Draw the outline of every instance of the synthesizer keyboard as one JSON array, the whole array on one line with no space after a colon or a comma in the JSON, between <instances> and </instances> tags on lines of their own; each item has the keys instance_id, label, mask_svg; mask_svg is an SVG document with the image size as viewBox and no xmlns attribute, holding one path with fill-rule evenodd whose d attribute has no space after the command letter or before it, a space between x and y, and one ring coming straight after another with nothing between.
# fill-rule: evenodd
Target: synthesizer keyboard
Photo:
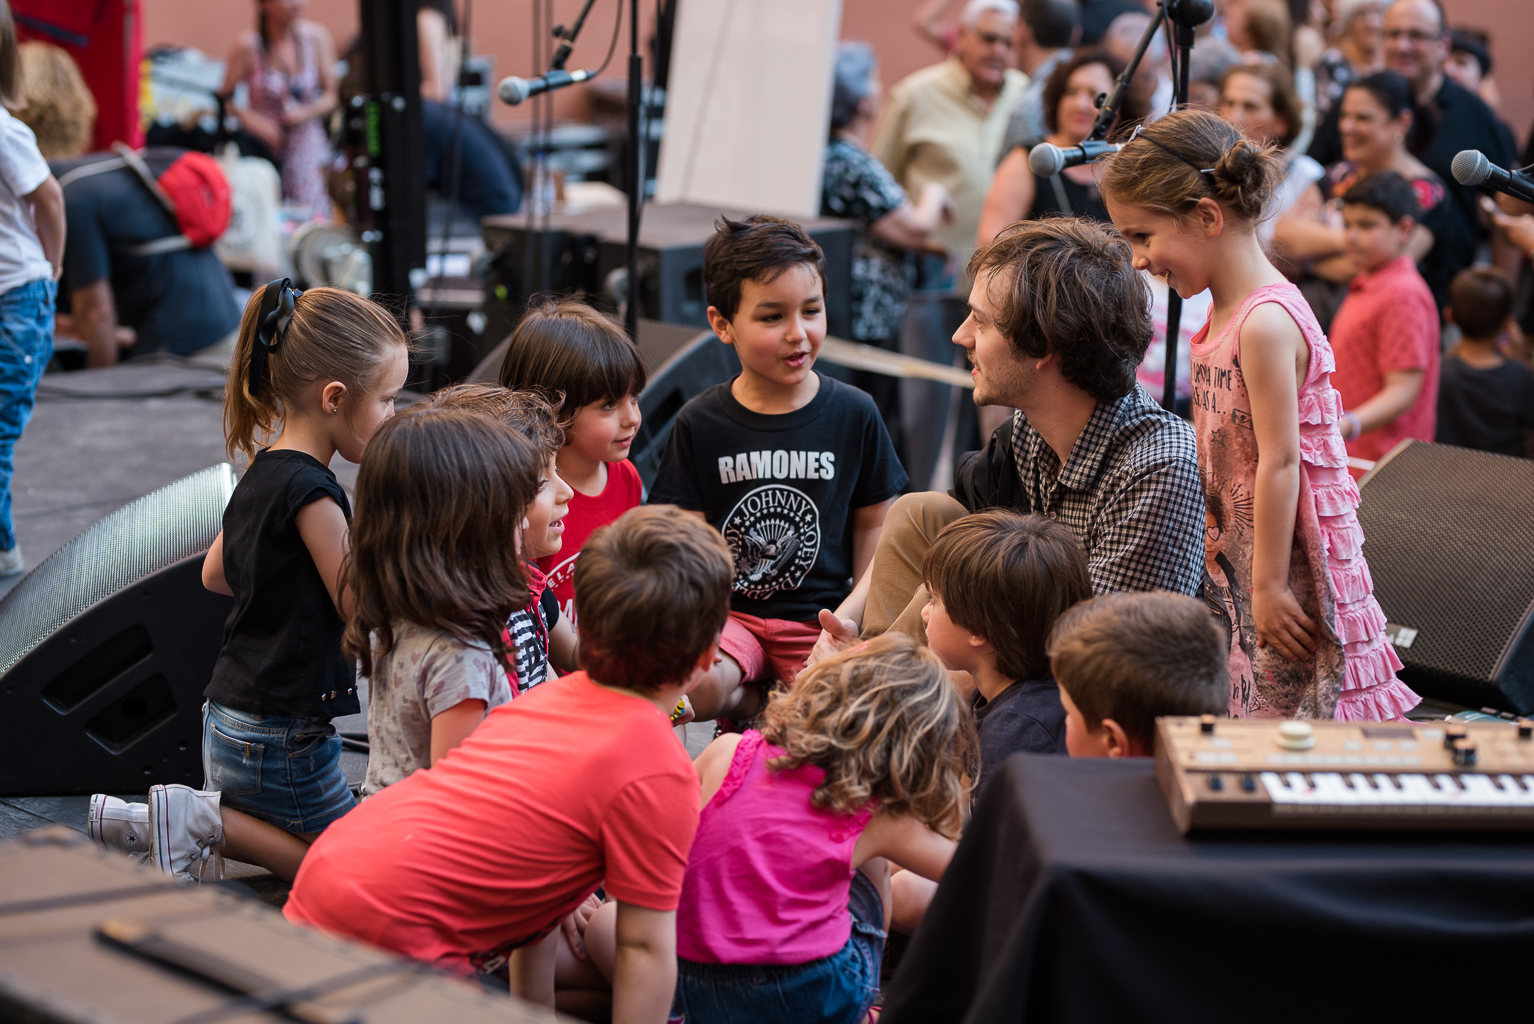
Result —
<instances>
[{"instance_id":1,"label":"synthesizer keyboard","mask_svg":"<svg viewBox=\"0 0 1534 1024\"><path fill-rule=\"evenodd\" d=\"M1249 829L1534 830L1534 722L1403 723L1284 722L1260 719L1233 720L1206 716L1157 719L1156 773L1176 824L1184 834L1205 830Z\"/></svg>"}]
</instances>

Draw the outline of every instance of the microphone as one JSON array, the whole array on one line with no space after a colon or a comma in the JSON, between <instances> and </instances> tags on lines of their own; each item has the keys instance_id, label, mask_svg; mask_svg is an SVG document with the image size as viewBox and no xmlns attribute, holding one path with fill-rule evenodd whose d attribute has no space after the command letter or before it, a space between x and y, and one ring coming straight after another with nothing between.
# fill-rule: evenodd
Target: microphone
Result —
<instances>
[{"instance_id":1,"label":"microphone","mask_svg":"<svg viewBox=\"0 0 1534 1024\"><path fill-rule=\"evenodd\" d=\"M1484 153L1477 150L1463 150L1452 159L1451 172L1456 181L1467 186L1484 186L1495 191L1510 195L1529 203L1534 203L1534 180L1520 170L1509 171L1491 163Z\"/></svg>"},{"instance_id":2,"label":"microphone","mask_svg":"<svg viewBox=\"0 0 1534 1024\"><path fill-rule=\"evenodd\" d=\"M1034 146L1029 155L1029 166L1034 173L1044 177L1052 176L1061 172L1064 168L1089 163L1100 156L1118 152L1123 148L1123 144L1108 143L1100 140L1085 140L1079 146L1064 148L1045 143Z\"/></svg>"},{"instance_id":3,"label":"microphone","mask_svg":"<svg viewBox=\"0 0 1534 1024\"><path fill-rule=\"evenodd\" d=\"M586 70L571 72L556 70L530 80L514 76L507 77L499 83L497 93L500 100L509 105L517 105L534 95L582 82L593 77L594 73Z\"/></svg>"}]
</instances>

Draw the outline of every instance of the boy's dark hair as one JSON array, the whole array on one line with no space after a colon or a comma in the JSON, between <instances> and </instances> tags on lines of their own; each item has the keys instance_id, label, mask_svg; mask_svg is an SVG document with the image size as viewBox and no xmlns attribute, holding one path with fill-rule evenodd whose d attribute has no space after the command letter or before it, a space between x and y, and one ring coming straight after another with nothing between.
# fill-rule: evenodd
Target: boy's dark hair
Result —
<instances>
[{"instance_id":1,"label":"boy's dark hair","mask_svg":"<svg viewBox=\"0 0 1534 1024\"><path fill-rule=\"evenodd\" d=\"M392 624L401 619L439 629L464 642L485 645L507 666L513 657L504 637L507 618L530 601L522 558L506 537L507 524L519 523L536 496L538 476L545 463L532 443L494 418L470 410L414 407L385 422L369 442L356 481L356 514L350 527L350 547L342 566L341 586L353 594L353 612L344 634L343 648L370 676L374 657L387 653L394 641Z\"/></svg>"},{"instance_id":2,"label":"boy's dark hair","mask_svg":"<svg viewBox=\"0 0 1534 1024\"><path fill-rule=\"evenodd\" d=\"M696 517L666 504L634 507L611 524L592 533L581 550L574 574L576 616L580 624L581 662L591 679L646 692L687 679L699 657L717 640L726 620L734 568L730 551L720 534Z\"/></svg>"},{"instance_id":3,"label":"boy's dark hair","mask_svg":"<svg viewBox=\"0 0 1534 1024\"><path fill-rule=\"evenodd\" d=\"M1098 728L1104 718L1111 718L1146 749L1153 747L1156 717L1174 715L1226 714L1229 701L1229 640L1203 604L1188 596L1161 591L1110 594L1083 602L1066 613L1058 622L1048 644L1054 677L1081 713L1089 730Z\"/></svg>"},{"instance_id":4,"label":"boy's dark hair","mask_svg":"<svg viewBox=\"0 0 1534 1024\"><path fill-rule=\"evenodd\" d=\"M1152 337L1149 290L1142 275L1133 270L1130 244L1110 226L1086 219L1049 218L1015 223L973 254L967 267L971 276L994 271L990 301L997 312L996 327L1024 355L1033 359L1057 352L1064 380L1102 402L1114 402L1134 388L1136 371Z\"/></svg>"},{"instance_id":5,"label":"boy's dark hair","mask_svg":"<svg viewBox=\"0 0 1534 1024\"><path fill-rule=\"evenodd\" d=\"M506 424L533 443L542 454L545 465L565 444L565 432L558 415L557 407L542 391L534 389L512 390L496 385L470 382L450 386L431 393L422 405L429 408L462 409L482 413Z\"/></svg>"},{"instance_id":6,"label":"boy's dark hair","mask_svg":"<svg viewBox=\"0 0 1534 1024\"><path fill-rule=\"evenodd\" d=\"M1466 338L1479 341L1494 341L1511 315L1514 297L1512 285L1501 271L1490 267L1476 267L1463 270L1454 277L1449 288L1450 305L1454 321Z\"/></svg>"},{"instance_id":7,"label":"boy's dark hair","mask_svg":"<svg viewBox=\"0 0 1534 1024\"><path fill-rule=\"evenodd\" d=\"M743 282L770 283L791 267L802 264L811 265L820 278L823 290L827 288L826 264L822 250L797 223L779 217L758 214L738 222L722 216L716 223L716 230L704 244L703 276L707 302L727 320L732 322L738 310Z\"/></svg>"},{"instance_id":8,"label":"boy's dark hair","mask_svg":"<svg viewBox=\"0 0 1534 1024\"><path fill-rule=\"evenodd\" d=\"M1415 191L1411 183L1395 171L1386 170L1367 175L1351 186L1342 196L1343 206L1362 206L1384 213L1393 224L1403 218L1418 219L1420 210Z\"/></svg>"},{"instance_id":9,"label":"boy's dark hair","mask_svg":"<svg viewBox=\"0 0 1534 1024\"><path fill-rule=\"evenodd\" d=\"M924 557L921 576L931 593L941 601L951 622L989 641L996 654L996 668L1011 679L1038 679L1047 676L1050 666L1045 644L1056 621L1073 605L1092 597L1092 586L1082 548L1068 527L1039 515L1024 515L1007 509L988 509L963 517L942 530Z\"/></svg>"},{"instance_id":10,"label":"boy's dark hair","mask_svg":"<svg viewBox=\"0 0 1534 1024\"><path fill-rule=\"evenodd\" d=\"M637 346L613 320L578 299L535 299L511 333L499 374L500 385L511 390L539 389L561 401L563 416L572 417L583 407L597 401L614 401L638 395L646 385L646 370Z\"/></svg>"},{"instance_id":11,"label":"boy's dark hair","mask_svg":"<svg viewBox=\"0 0 1534 1024\"><path fill-rule=\"evenodd\" d=\"M1036 45L1042 48L1059 49L1074 46L1081 21L1080 7L1076 0L1023 0L1020 12L1022 21L1027 25Z\"/></svg>"}]
</instances>

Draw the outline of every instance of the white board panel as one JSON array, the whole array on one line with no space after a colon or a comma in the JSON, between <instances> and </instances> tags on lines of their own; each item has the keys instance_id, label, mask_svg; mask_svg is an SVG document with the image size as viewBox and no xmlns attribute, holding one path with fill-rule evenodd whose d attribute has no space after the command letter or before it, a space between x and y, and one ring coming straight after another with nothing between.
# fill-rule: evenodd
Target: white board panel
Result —
<instances>
[{"instance_id":1,"label":"white board panel","mask_svg":"<svg viewBox=\"0 0 1534 1024\"><path fill-rule=\"evenodd\" d=\"M818 217L823 160L828 131L833 68L840 27L841 0L680 0L673 43L665 131L658 159L656 201L685 202L772 213L803 219Z\"/></svg>"}]
</instances>

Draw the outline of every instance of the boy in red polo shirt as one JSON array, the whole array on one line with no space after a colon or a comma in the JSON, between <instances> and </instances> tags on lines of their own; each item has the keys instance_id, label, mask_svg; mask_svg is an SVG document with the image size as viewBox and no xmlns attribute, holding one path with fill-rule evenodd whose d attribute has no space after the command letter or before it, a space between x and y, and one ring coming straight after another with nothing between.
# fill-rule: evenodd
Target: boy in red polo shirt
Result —
<instances>
[{"instance_id":1,"label":"boy in red polo shirt","mask_svg":"<svg viewBox=\"0 0 1534 1024\"><path fill-rule=\"evenodd\" d=\"M368 798L336 823L309 849L284 909L288 919L445 967L466 976L500 975L523 998L553 1006L560 924L598 887L616 902L619 955L613 986L613 1021L658 1024L666 1018L675 988L675 914L687 858L699 817L699 780L667 716L713 664L727 611L734 564L720 534L672 506L633 509L589 538L575 570L584 670L544 684L493 710L464 742L437 762Z\"/></svg>"},{"instance_id":2,"label":"boy in red polo shirt","mask_svg":"<svg viewBox=\"0 0 1534 1024\"><path fill-rule=\"evenodd\" d=\"M1405 249L1416 226L1417 200L1411 184L1393 171L1370 174L1349 189L1344 198L1345 245L1358 270L1329 331L1337 366L1330 379L1345 407L1340 426L1351 457L1375 462L1406 437L1430 442L1434 439L1439 368L1440 320L1432 295Z\"/></svg>"}]
</instances>

